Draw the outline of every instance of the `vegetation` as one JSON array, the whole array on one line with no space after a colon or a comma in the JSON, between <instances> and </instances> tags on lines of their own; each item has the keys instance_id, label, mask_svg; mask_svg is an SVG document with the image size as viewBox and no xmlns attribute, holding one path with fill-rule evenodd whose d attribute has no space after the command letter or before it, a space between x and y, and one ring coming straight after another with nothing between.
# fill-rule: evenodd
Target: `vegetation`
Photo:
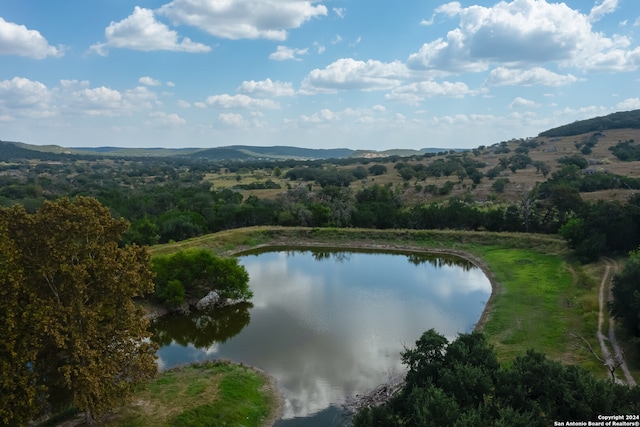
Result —
<instances>
[{"instance_id":1,"label":"vegetation","mask_svg":"<svg viewBox=\"0 0 640 427\"><path fill-rule=\"evenodd\" d=\"M635 110L624 112L618 112L605 116L579 121L542 132L538 136L554 137L563 136L578 135L589 132L601 131L613 129L628 128L636 128L640 127L640 110Z\"/></svg>"},{"instance_id":2,"label":"vegetation","mask_svg":"<svg viewBox=\"0 0 640 427\"><path fill-rule=\"evenodd\" d=\"M232 249L275 241L314 240L353 245L358 239L467 252L484 260L506 292L496 300L485 330L501 362L524 352L530 344L554 359L575 360L565 334L577 330L594 330L593 284L583 279L585 268L600 268L598 264L580 266L574 260L589 264L603 256L619 257L640 246L640 169L634 142L640 135L640 110L579 122L541 134L538 138L506 141L468 151L360 153L363 157L344 157L354 153L296 150L294 147L238 147L205 150L118 150L112 149L75 151L53 146L34 149L26 144L0 142L0 332L10 338L0 352L2 372L13 372L11 381L1 382L7 393L25 404L1 413L4 418L30 420L36 413L33 403L45 403L46 392L63 399L46 403L59 407L73 400L97 413L110 404L115 385L104 395L109 404L93 404L104 396L86 398L67 387L71 382L88 390L96 376L60 368L54 373L44 370L44 362L61 365L74 358L66 354L90 347L79 339L80 326L91 328L91 322L63 322L75 315L107 322L114 315L123 316L121 330L127 330L129 304L114 309L90 293L77 304L54 312L51 308L39 310L48 291L47 308L110 280L109 274L128 273L108 257L127 253L136 267L147 258L137 245L155 245L154 254L168 254L177 248L204 248L211 250L180 253L175 261L160 258L153 265L158 275L157 299L171 305L203 295L212 287L229 292L225 285L209 280L211 268L219 268L240 291L241 300L250 294L243 288L243 274L226 261L211 258ZM637 335L636 253L632 252L626 269L615 280L612 314ZM122 301L146 291L152 273L140 267L122 283ZM104 273L93 264L97 253L88 240L68 237L77 232L93 237L104 224ZM99 221L67 221L65 216L91 219L93 210L82 204L94 196L104 207L95 207ZM64 286L50 288L42 279L52 276ZM25 329L16 319L38 326ZM559 233L572 251L567 255ZM253 227L237 234L230 229ZM59 338L69 331L70 340Z\"/></svg>"},{"instance_id":3,"label":"vegetation","mask_svg":"<svg viewBox=\"0 0 640 427\"><path fill-rule=\"evenodd\" d=\"M500 365L492 348L481 333L461 334L450 344L444 336L430 329L416 343L416 347L403 352L402 359L409 369L403 388L385 405L364 409L355 416L354 426L387 426L502 425L506 426L521 425L548 426L559 420L594 420L594 414L637 414L640 410L640 387L629 388L609 381L597 380L581 368L549 360L544 354L531 350L524 355L517 356L510 365Z\"/></svg>"},{"instance_id":4,"label":"vegetation","mask_svg":"<svg viewBox=\"0 0 640 427\"><path fill-rule=\"evenodd\" d=\"M631 139L630 140L622 141L618 142L615 146L610 147L609 149L619 160L624 161L635 161L640 160L640 145L635 144L635 140Z\"/></svg>"},{"instance_id":5,"label":"vegetation","mask_svg":"<svg viewBox=\"0 0 640 427\"><path fill-rule=\"evenodd\" d=\"M136 404L121 407L101 423L106 426L129 426L144 427L167 426L193 427L242 425L248 427L263 426L268 419L275 419L278 402L277 391L269 386L269 381L266 376L250 368L225 362L206 362L173 369L159 374L157 378L139 387L135 393Z\"/></svg>"},{"instance_id":6,"label":"vegetation","mask_svg":"<svg viewBox=\"0 0 640 427\"><path fill-rule=\"evenodd\" d=\"M118 243L127 227L126 221L112 218L108 210L94 199L79 197L72 201L63 198L56 202L46 202L33 214L28 214L22 206L0 210L0 334L3 338L0 349L0 393L2 400L0 407L0 422L5 425L24 425L47 408L55 410L71 405L84 410L87 424L91 424L94 417L119 404L130 395L135 386L156 374L155 353L157 347L147 341L149 334L141 309L134 304L133 298L152 291L153 286L147 250L137 246L120 247Z\"/></svg>"},{"instance_id":7,"label":"vegetation","mask_svg":"<svg viewBox=\"0 0 640 427\"><path fill-rule=\"evenodd\" d=\"M152 269L156 276L154 280L156 284L154 296L159 301L170 306L177 306L192 298L201 298L211 291L216 291L222 300L246 301L252 297L252 293L248 286L249 278L248 274L243 266L239 265L236 258L221 258L204 249L191 249L176 252L170 255L155 256L152 261Z\"/></svg>"},{"instance_id":8,"label":"vegetation","mask_svg":"<svg viewBox=\"0 0 640 427\"><path fill-rule=\"evenodd\" d=\"M626 261L623 271L614 277L612 292L614 298L611 307L611 312L614 317L619 320L624 327L632 336L636 337L636 342L640 344L640 249L628 253L630 258Z\"/></svg>"}]
</instances>

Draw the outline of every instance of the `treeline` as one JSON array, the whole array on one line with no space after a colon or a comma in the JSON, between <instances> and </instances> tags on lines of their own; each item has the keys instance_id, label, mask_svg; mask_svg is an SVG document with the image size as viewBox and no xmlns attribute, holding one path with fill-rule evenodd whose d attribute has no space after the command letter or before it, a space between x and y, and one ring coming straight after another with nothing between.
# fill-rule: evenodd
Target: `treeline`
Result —
<instances>
[{"instance_id":1,"label":"treeline","mask_svg":"<svg viewBox=\"0 0 640 427\"><path fill-rule=\"evenodd\" d=\"M632 197L626 204L613 201L584 202L579 193L612 189L640 189L640 180L592 169L584 157L576 155L562 157L558 161L563 167L515 203L478 202L469 193L444 199L461 180L475 177L484 165L471 155L438 156L427 165L407 158L395 162L394 169L415 181L413 185L379 185L373 179L389 172L385 165L376 162L349 166L354 160L345 158L341 167L326 167L315 161L298 161L215 164L197 162L184 164L172 159L149 159L145 162L121 159L90 163L41 163L35 166L16 165L4 166L4 175L0 176L0 203L7 206L17 202L33 213L45 200L63 196L94 196L109 208L114 216L127 219L132 225L124 236L124 243L153 244L181 240L227 229L259 225L432 229L454 229L546 233L562 233L581 260L589 261L608 253L625 253L636 248L640 242L640 196ZM281 193L272 198L244 197L238 189L215 189L204 179L205 174L225 169L250 173L253 166L266 176L285 176L289 181ZM520 162L535 141L522 141L511 156L504 157L481 178L493 180L493 191L502 192L509 179L501 177L503 169L520 167ZM242 185L251 188L275 188L280 185L270 179ZM438 177L437 184L420 184L419 180L428 177ZM348 185L355 180L367 180L360 190ZM440 202L423 202L429 194L437 196Z\"/></svg>"}]
</instances>

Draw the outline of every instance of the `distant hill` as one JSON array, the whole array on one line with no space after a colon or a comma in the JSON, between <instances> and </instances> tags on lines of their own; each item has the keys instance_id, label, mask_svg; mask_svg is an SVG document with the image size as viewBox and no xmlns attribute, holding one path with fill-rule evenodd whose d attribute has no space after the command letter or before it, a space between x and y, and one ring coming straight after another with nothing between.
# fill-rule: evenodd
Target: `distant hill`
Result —
<instances>
[{"instance_id":1,"label":"distant hill","mask_svg":"<svg viewBox=\"0 0 640 427\"><path fill-rule=\"evenodd\" d=\"M250 153L270 157L293 158L306 158L319 159L342 158L351 156L354 152L354 150L344 148L330 149L316 149L302 148L290 146L281 146L259 147L239 145L227 147Z\"/></svg>"},{"instance_id":2,"label":"distant hill","mask_svg":"<svg viewBox=\"0 0 640 427\"><path fill-rule=\"evenodd\" d=\"M230 148L211 148L196 151L187 155L187 157L202 159L215 160L245 160L254 156L252 156L243 152L242 151Z\"/></svg>"},{"instance_id":3,"label":"distant hill","mask_svg":"<svg viewBox=\"0 0 640 427\"><path fill-rule=\"evenodd\" d=\"M572 123L548 130L539 134L542 137L555 137L572 136L592 132L626 128L635 129L640 129L640 110L633 110L625 112L618 112L605 116L597 117Z\"/></svg>"},{"instance_id":4,"label":"distant hill","mask_svg":"<svg viewBox=\"0 0 640 427\"><path fill-rule=\"evenodd\" d=\"M0 161L4 161L7 162L16 159L24 159L55 160L60 158L59 154L43 151L29 149L24 147L24 144L6 141L0 141Z\"/></svg>"}]
</instances>

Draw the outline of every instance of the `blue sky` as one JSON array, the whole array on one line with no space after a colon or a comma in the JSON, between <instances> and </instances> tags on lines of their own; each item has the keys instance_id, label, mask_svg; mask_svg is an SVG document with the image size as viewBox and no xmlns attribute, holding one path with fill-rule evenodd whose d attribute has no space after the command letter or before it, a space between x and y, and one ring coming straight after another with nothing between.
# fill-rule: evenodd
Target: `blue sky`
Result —
<instances>
[{"instance_id":1,"label":"blue sky","mask_svg":"<svg viewBox=\"0 0 640 427\"><path fill-rule=\"evenodd\" d=\"M595 116L640 108L640 3L636 0L570 0L563 2L536 0L435 2L431 1L332 0L320 1L278 0L55 0L1 0L0 5L0 140L68 146L178 147L214 147L238 144L266 146L281 145L315 148L383 149L436 147L470 148L516 138L532 136L552 127Z\"/></svg>"}]
</instances>

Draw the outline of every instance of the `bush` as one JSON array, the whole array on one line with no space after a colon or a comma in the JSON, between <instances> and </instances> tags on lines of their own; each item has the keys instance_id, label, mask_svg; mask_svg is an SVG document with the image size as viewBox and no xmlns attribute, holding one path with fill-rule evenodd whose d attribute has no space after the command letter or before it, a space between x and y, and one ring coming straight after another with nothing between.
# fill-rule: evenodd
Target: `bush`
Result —
<instances>
[{"instance_id":1,"label":"bush","mask_svg":"<svg viewBox=\"0 0 640 427\"><path fill-rule=\"evenodd\" d=\"M156 276L154 281L156 286L154 295L157 300L164 304L171 306L179 305L188 298L202 298L209 292L213 290L217 291L223 299L244 300L250 299L253 295L248 286L249 276L244 267L238 264L237 258L219 258L207 250L199 249L190 249L175 253L171 255L154 257L152 261L152 269Z\"/></svg>"}]
</instances>

